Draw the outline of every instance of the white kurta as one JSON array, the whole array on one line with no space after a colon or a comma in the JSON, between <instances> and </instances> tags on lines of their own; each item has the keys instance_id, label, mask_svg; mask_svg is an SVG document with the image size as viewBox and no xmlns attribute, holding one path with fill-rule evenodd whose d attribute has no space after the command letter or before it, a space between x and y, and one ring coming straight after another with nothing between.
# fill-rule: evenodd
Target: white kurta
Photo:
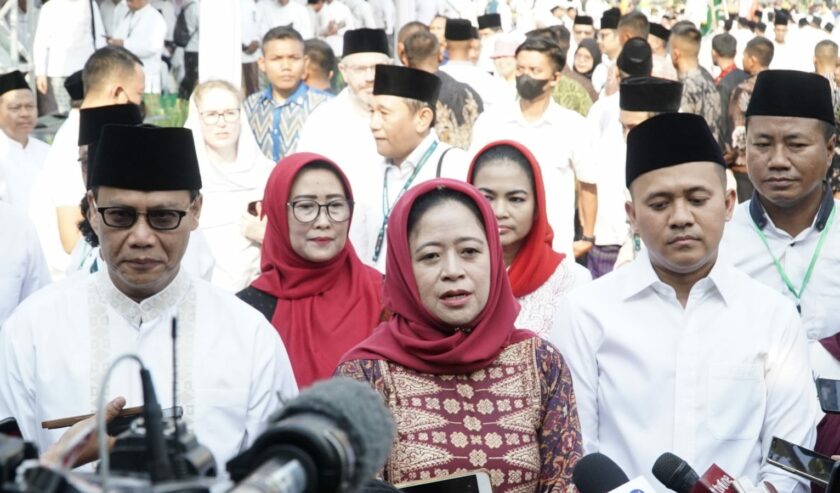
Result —
<instances>
[{"instance_id":1,"label":"white kurta","mask_svg":"<svg viewBox=\"0 0 840 493\"><path fill-rule=\"evenodd\" d=\"M19 211L24 214L28 214L31 192L35 178L44 164L50 146L43 141L29 136L26 148L0 131L0 176L5 183L5 191L0 190L0 199L11 204Z\"/></svg>"},{"instance_id":2,"label":"white kurta","mask_svg":"<svg viewBox=\"0 0 840 493\"><path fill-rule=\"evenodd\" d=\"M105 45L105 32L97 3L93 3L95 35L91 33L91 8L88 0L53 0L43 5L40 14L33 44L33 60L36 75L45 75L51 77L66 77L83 68L85 62L95 50Z\"/></svg>"},{"instance_id":3,"label":"white kurta","mask_svg":"<svg viewBox=\"0 0 840 493\"><path fill-rule=\"evenodd\" d=\"M525 121L517 101L482 113L474 124L470 156L474 156L484 145L497 140L515 140L525 145L535 156L541 168L546 189L546 201L548 220L554 231L553 249L571 257L574 237L575 179L588 183L597 183L597 175L588 158L591 133L587 129L586 118L575 112L561 107L552 100L542 117L534 122Z\"/></svg>"},{"instance_id":4,"label":"white kurta","mask_svg":"<svg viewBox=\"0 0 840 493\"><path fill-rule=\"evenodd\" d=\"M827 236L811 278L801 298L802 329L808 340L814 341L836 334L840 329L840 311L837 306L840 295L840 217L836 217L827 232ZM795 302L796 299L786 286L774 264L773 259L755 229L750 208L759 204L750 200L739 205L733 219L726 226L720 248L721 260L731 263L758 281ZM755 213L759 221L767 220L763 230L773 254L783 267L795 289L800 290L823 229L816 226L818 222L827 220L831 207L837 208L838 202L829 196L825 197L823 205L812 226L807 228L794 238L786 232L776 227L761 207L756 207Z\"/></svg>"},{"instance_id":5,"label":"white kurta","mask_svg":"<svg viewBox=\"0 0 840 493\"><path fill-rule=\"evenodd\" d=\"M477 66L467 61L450 61L440 67L440 70L448 74L458 81L466 84L473 88L480 95L485 106L485 111L491 109L495 106L500 106L511 101L510 92L507 86L501 79L494 77Z\"/></svg>"},{"instance_id":6,"label":"white kurta","mask_svg":"<svg viewBox=\"0 0 840 493\"><path fill-rule=\"evenodd\" d=\"M0 408L7 407L17 419L25 438L44 450L67 430L41 430L40 421L92 412L95 408L100 382L110 362L118 356L129 352L138 354L150 370L162 407L172 406L171 318L178 316L178 404L184 408L186 422L201 443L208 447L222 470L226 461L253 442L261 425L277 407L279 398L292 397L298 392L286 351L276 332L260 313L224 291L183 273L158 294L137 304L115 288L105 270L93 275L77 275L43 289L25 301L0 330ZM128 406L142 405L142 394L137 365L129 362L118 367L112 376L106 397L125 396Z\"/></svg>"},{"instance_id":7,"label":"white kurta","mask_svg":"<svg viewBox=\"0 0 840 493\"><path fill-rule=\"evenodd\" d=\"M397 201L401 191L427 152L435 146L411 183L409 188L437 177L437 165L441 163L440 177L466 180L469 165L466 152L439 141L433 129L398 168L380 157L378 163L374 164L368 175L367 187L355 192L356 207L350 234L351 240L361 260L365 263L385 273L387 246L387 235L383 229L382 245L378 259L374 261L377 240L382 226L386 211L390 210ZM387 180L387 204L383 203L383 192Z\"/></svg>"},{"instance_id":8,"label":"white kurta","mask_svg":"<svg viewBox=\"0 0 840 493\"><path fill-rule=\"evenodd\" d=\"M163 51L167 25L161 13L149 4L139 10L131 11L120 21L115 30L113 37L124 41L124 47L137 56L142 60L145 77L145 92L156 94L161 92L161 76L162 66L161 55Z\"/></svg>"},{"instance_id":9,"label":"white kurta","mask_svg":"<svg viewBox=\"0 0 840 493\"><path fill-rule=\"evenodd\" d=\"M555 271L543 285L533 292L517 299L520 305L520 311L516 319L515 327L530 330L545 339L549 339L552 330L558 318L565 316L565 313L558 311L558 300L579 286L592 281L591 274L588 269L568 258L563 260Z\"/></svg>"},{"instance_id":10,"label":"white kurta","mask_svg":"<svg viewBox=\"0 0 840 493\"><path fill-rule=\"evenodd\" d=\"M631 477L643 475L653 484L657 484L650 468L662 453L669 451L686 460L699 473L714 463L736 478L746 476L756 485L761 480L769 481L782 493L807 490L807 483L763 461L774 435L812 449L816 439L815 424L817 409L806 344L796 311L790 302L726 263L718 262L707 276L692 287L685 309L678 303L674 289L659 280L646 253L641 253L631 264L572 292L562 308L568 315L555 327L551 341L561 350L572 372L585 453L600 452L610 457Z\"/></svg>"},{"instance_id":11,"label":"white kurta","mask_svg":"<svg viewBox=\"0 0 840 493\"><path fill-rule=\"evenodd\" d=\"M271 29L275 27L291 25L305 39L309 39L315 36L314 30L307 7L293 1L284 6L279 3L278 0L259 0L257 7L257 17L259 21L260 39Z\"/></svg>"},{"instance_id":12,"label":"white kurta","mask_svg":"<svg viewBox=\"0 0 840 493\"><path fill-rule=\"evenodd\" d=\"M0 326L18 305L27 297L50 282L50 275L39 244L37 234L31 223L22 215L13 209L10 205L0 202L0 229L3 233L3 239L0 243ZM0 416L5 416L1 410Z\"/></svg>"},{"instance_id":13,"label":"white kurta","mask_svg":"<svg viewBox=\"0 0 840 493\"><path fill-rule=\"evenodd\" d=\"M321 31L318 36L323 38L331 47L337 58L343 56L343 36L346 31L356 29L355 18L349 8L339 0L331 0L323 6L318 15L318 24ZM338 27L337 33L326 37L325 32L328 28L331 22Z\"/></svg>"},{"instance_id":14,"label":"white kurta","mask_svg":"<svg viewBox=\"0 0 840 493\"><path fill-rule=\"evenodd\" d=\"M111 0L102 0L99 4L99 6L105 30L108 35L112 35L118 24L128 12L128 8L125 0L119 0L116 4Z\"/></svg>"},{"instance_id":15,"label":"white kurta","mask_svg":"<svg viewBox=\"0 0 840 493\"><path fill-rule=\"evenodd\" d=\"M257 4L255 0L240 0L240 10L241 32L242 45L246 46L255 40L261 45L262 35L260 31L257 13ZM247 54L243 51L241 55L241 64L257 62L261 54L260 48L256 50L253 54Z\"/></svg>"},{"instance_id":16,"label":"white kurta","mask_svg":"<svg viewBox=\"0 0 840 493\"><path fill-rule=\"evenodd\" d=\"M296 150L300 152L313 152L323 155L336 163L346 174L356 195L364 188L381 159L376 148L376 143L370 128L370 112L359 107L352 99L351 89L347 86L336 97L321 104L310 114L301 130Z\"/></svg>"}]
</instances>

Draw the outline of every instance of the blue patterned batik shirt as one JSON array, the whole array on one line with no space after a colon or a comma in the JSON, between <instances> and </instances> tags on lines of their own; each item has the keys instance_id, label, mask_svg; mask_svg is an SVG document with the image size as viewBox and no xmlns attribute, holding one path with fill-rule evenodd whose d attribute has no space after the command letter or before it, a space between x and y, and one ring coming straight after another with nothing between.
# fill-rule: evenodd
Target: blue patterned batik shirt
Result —
<instances>
[{"instance_id":1,"label":"blue patterned batik shirt","mask_svg":"<svg viewBox=\"0 0 840 493\"><path fill-rule=\"evenodd\" d=\"M265 155L276 163L281 159L294 151L298 140L300 131L309 115L317 106L334 96L329 93L312 88L301 82L294 93L285 101L278 103L272 98L272 90L270 85L263 91L252 94L244 101L244 107L248 121L259 145Z\"/></svg>"}]
</instances>

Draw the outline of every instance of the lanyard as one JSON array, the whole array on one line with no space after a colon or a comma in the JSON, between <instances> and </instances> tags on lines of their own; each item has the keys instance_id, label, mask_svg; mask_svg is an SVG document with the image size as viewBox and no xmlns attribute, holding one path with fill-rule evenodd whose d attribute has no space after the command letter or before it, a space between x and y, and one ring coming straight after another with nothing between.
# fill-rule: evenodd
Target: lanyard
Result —
<instances>
[{"instance_id":1,"label":"lanyard","mask_svg":"<svg viewBox=\"0 0 840 493\"><path fill-rule=\"evenodd\" d=\"M797 310L801 313L800 300L811 278L816 263L819 257L828 233L832 226L836 210L836 207L832 207L832 210L819 238L814 252L799 290L796 289L792 282L779 261L773 254L765 234L753 221L753 226L766 248L772 259L776 268L788 290L796 299Z\"/></svg>"},{"instance_id":2,"label":"lanyard","mask_svg":"<svg viewBox=\"0 0 840 493\"><path fill-rule=\"evenodd\" d=\"M388 220L394 206L389 204L388 193L388 172L391 168L387 168L384 173L383 186L382 205L383 219L378 233L374 251L373 262L377 262L382 250ZM438 146L438 142L436 139L422 156L412 173L396 197L394 204L398 201L411 185L421 170Z\"/></svg>"}]
</instances>

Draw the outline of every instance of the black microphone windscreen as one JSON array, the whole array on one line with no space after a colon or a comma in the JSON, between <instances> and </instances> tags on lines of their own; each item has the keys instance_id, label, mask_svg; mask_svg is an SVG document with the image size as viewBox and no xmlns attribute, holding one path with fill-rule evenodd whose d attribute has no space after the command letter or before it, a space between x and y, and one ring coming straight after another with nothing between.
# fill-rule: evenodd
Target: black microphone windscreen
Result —
<instances>
[{"instance_id":1,"label":"black microphone windscreen","mask_svg":"<svg viewBox=\"0 0 840 493\"><path fill-rule=\"evenodd\" d=\"M580 493L606 493L628 482L629 479L622 469L610 458L600 453L593 453L585 456L577 463L573 471L572 480Z\"/></svg>"},{"instance_id":2,"label":"black microphone windscreen","mask_svg":"<svg viewBox=\"0 0 840 493\"><path fill-rule=\"evenodd\" d=\"M653 475L665 486L672 491L679 493L688 493L699 480L699 476L686 461L672 453L666 452L659 457L654 464L652 470Z\"/></svg>"},{"instance_id":3,"label":"black microphone windscreen","mask_svg":"<svg viewBox=\"0 0 840 493\"><path fill-rule=\"evenodd\" d=\"M346 377L336 377L318 382L304 390L270 419L276 421L301 413L317 413L332 419L343 430L347 433L352 448L356 454L355 461L355 473L350 479L353 491L376 474L383 466L390 452L395 434L395 428L390 413L379 394L368 385Z\"/></svg>"}]
</instances>

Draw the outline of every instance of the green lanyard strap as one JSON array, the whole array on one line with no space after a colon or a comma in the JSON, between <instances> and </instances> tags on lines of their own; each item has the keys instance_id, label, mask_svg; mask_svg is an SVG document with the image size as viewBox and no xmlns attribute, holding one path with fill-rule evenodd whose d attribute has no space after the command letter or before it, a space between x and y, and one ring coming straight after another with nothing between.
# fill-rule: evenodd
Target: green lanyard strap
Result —
<instances>
[{"instance_id":1,"label":"green lanyard strap","mask_svg":"<svg viewBox=\"0 0 840 493\"><path fill-rule=\"evenodd\" d=\"M753 227L765 246L773 261L776 269L780 275L782 280L791 294L795 297L798 310L801 312L800 300L810 280L829 231L833 223L836 207L832 207L832 210L828 218L825 226L820 234L815 250L811 259L800 288L796 289L783 267L772 251L766 236L753 220L752 223Z\"/></svg>"},{"instance_id":2,"label":"green lanyard strap","mask_svg":"<svg viewBox=\"0 0 840 493\"><path fill-rule=\"evenodd\" d=\"M389 204L388 193L388 172L391 168L386 168L383 180L383 186L382 205L383 219L378 233L374 251L373 262L377 262L381 254L384 243L385 234L389 217L393 209L393 205ZM439 141L435 140L422 156L412 173L396 197L394 204L399 200L412 184L417 176L436 149Z\"/></svg>"}]
</instances>

